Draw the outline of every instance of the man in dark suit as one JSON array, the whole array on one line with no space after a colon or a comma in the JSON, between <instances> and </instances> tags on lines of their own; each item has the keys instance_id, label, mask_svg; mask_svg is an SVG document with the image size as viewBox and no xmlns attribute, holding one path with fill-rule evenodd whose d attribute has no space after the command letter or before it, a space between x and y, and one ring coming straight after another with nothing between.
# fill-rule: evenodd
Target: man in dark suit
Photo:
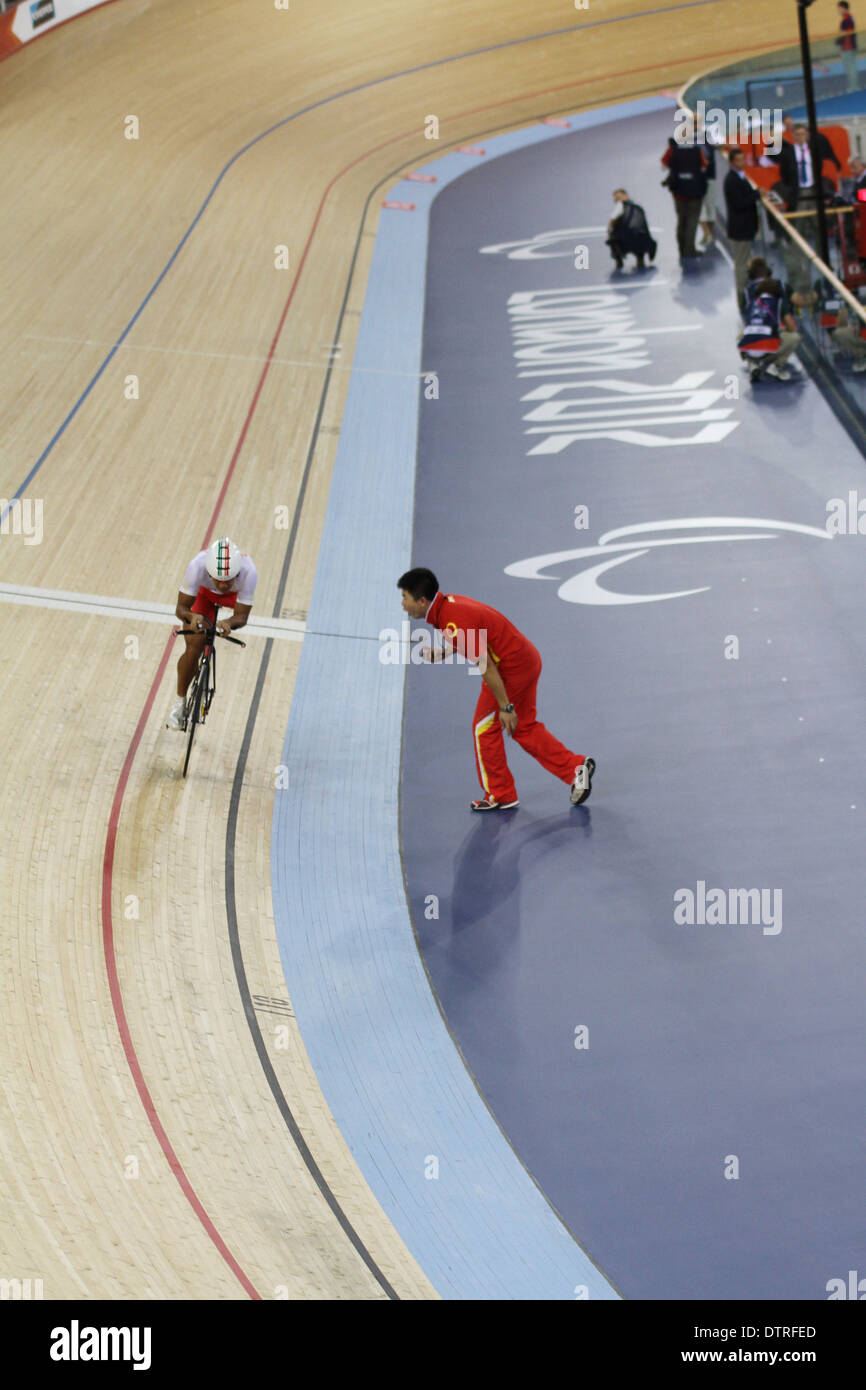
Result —
<instances>
[{"instance_id":1,"label":"man in dark suit","mask_svg":"<svg viewBox=\"0 0 866 1390\"><path fill-rule=\"evenodd\" d=\"M866 181L866 162L856 156L851 156L849 160L849 167L858 188L863 186Z\"/></svg>"},{"instance_id":2,"label":"man in dark suit","mask_svg":"<svg viewBox=\"0 0 866 1390\"><path fill-rule=\"evenodd\" d=\"M730 168L725 178L723 189L726 207L727 233L733 259L737 300L741 302L748 276L748 267L754 241L758 233L758 205L762 195L745 174L745 154L740 148L730 150L729 158Z\"/></svg>"},{"instance_id":3,"label":"man in dark suit","mask_svg":"<svg viewBox=\"0 0 866 1390\"><path fill-rule=\"evenodd\" d=\"M851 156L848 162L851 173L850 178L845 181L845 191L846 200L853 202L864 201L858 197L861 191L866 193L866 163L857 156Z\"/></svg>"},{"instance_id":4,"label":"man in dark suit","mask_svg":"<svg viewBox=\"0 0 866 1390\"><path fill-rule=\"evenodd\" d=\"M787 203L789 211L801 210L816 203L818 189L821 185L821 174L820 169L816 180L809 143L809 134L807 126L801 123L793 126L790 140L784 140L778 154L772 155L764 154L759 162L765 166L777 164L780 174L780 185L777 190ZM842 168L827 136L818 130L816 151L823 169L824 162L828 160L836 165L837 171Z\"/></svg>"}]
</instances>

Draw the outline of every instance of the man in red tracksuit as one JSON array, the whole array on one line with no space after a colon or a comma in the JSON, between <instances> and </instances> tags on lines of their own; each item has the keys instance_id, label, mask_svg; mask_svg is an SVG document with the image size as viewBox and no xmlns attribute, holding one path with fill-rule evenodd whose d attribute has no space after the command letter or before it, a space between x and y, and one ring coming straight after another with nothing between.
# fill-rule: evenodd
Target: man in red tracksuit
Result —
<instances>
[{"instance_id":1,"label":"man in red tracksuit","mask_svg":"<svg viewBox=\"0 0 866 1390\"><path fill-rule=\"evenodd\" d=\"M589 797L595 765L594 759L570 752L536 718L536 689L543 663L534 645L499 611L467 597L440 593L437 578L429 569L415 568L402 575L396 586L402 590L402 607L410 618L423 619L441 631L447 648L439 654L431 648L430 660L442 659L451 650L478 664L484 683L472 721L476 764L484 798L469 804L477 812L516 808L519 804L515 784L505 756L503 729L550 772L571 787L571 804L579 805Z\"/></svg>"}]
</instances>

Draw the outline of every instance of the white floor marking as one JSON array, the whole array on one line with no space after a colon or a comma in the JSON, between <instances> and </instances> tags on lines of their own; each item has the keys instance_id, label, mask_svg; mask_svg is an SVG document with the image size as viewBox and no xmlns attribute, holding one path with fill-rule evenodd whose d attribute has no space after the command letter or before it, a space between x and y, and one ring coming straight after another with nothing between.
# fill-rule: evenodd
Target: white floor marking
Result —
<instances>
[{"instance_id":1,"label":"white floor marking","mask_svg":"<svg viewBox=\"0 0 866 1390\"><path fill-rule=\"evenodd\" d=\"M422 372L403 372L365 367L341 366L337 361L310 361L275 357L268 359L267 355L210 352L125 342L119 345L121 349L160 353L174 355L194 356L207 359L261 363L270 362L272 366L287 365L298 367L310 367L322 370L328 366L343 371L356 371L371 374L394 376L404 376L421 379L426 374ZM117 345L113 340L80 339L72 337L41 335L25 335L25 341L62 343L78 346L95 346L101 348L111 348ZM323 345L321 351L334 352L333 346Z\"/></svg>"},{"instance_id":2,"label":"white floor marking","mask_svg":"<svg viewBox=\"0 0 866 1390\"><path fill-rule=\"evenodd\" d=\"M177 624L174 609L169 605L108 596L103 596L4 583L0 583L0 602L78 612L152 623ZM244 629L244 641L247 634L302 642L307 627L299 620L252 616Z\"/></svg>"}]
</instances>

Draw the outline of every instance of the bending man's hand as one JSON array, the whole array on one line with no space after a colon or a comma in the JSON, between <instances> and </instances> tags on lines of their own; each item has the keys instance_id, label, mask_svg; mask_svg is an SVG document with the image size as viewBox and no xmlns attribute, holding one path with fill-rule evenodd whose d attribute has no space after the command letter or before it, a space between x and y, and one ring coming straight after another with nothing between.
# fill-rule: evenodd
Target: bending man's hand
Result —
<instances>
[{"instance_id":1,"label":"bending man's hand","mask_svg":"<svg viewBox=\"0 0 866 1390\"><path fill-rule=\"evenodd\" d=\"M510 712L500 709L499 714L501 724L503 729L512 737L517 727L518 717L516 712Z\"/></svg>"},{"instance_id":2,"label":"bending man's hand","mask_svg":"<svg viewBox=\"0 0 866 1390\"><path fill-rule=\"evenodd\" d=\"M446 643L441 646L431 645L425 649L425 657L431 664L444 661L453 653L453 648Z\"/></svg>"}]
</instances>

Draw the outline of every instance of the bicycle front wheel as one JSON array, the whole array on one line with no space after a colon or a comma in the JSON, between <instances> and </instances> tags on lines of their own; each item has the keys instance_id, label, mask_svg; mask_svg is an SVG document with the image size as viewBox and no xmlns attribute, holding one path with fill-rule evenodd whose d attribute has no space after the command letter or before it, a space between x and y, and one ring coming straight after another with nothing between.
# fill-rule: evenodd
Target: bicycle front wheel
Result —
<instances>
[{"instance_id":1,"label":"bicycle front wheel","mask_svg":"<svg viewBox=\"0 0 866 1390\"><path fill-rule=\"evenodd\" d=\"M188 707L188 732L187 745L183 768L183 777L186 777L197 724L200 722L200 716L207 689L207 674L205 669L197 674Z\"/></svg>"}]
</instances>

